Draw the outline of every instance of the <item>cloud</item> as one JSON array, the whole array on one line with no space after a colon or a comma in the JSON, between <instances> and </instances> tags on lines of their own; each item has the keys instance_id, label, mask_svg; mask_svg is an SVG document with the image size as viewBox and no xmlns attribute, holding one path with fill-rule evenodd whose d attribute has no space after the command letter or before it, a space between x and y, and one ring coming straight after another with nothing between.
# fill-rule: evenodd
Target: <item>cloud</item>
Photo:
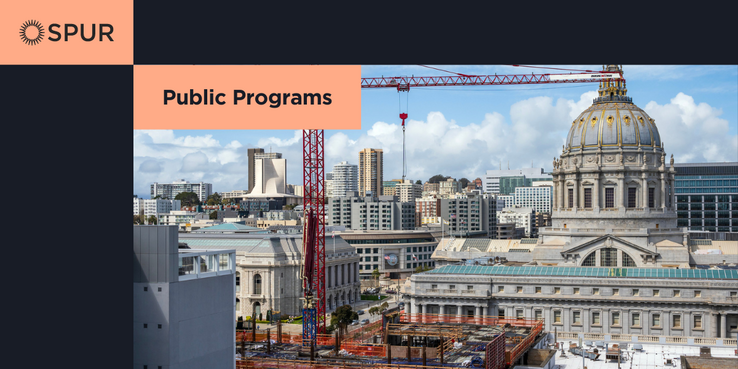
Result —
<instances>
[{"instance_id":1,"label":"cloud","mask_svg":"<svg viewBox=\"0 0 738 369\"><path fill-rule=\"evenodd\" d=\"M162 171L162 168L160 164L155 160L150 159L145 161L139 166L139 170L140 172L149 173L158 173Z\"/></svg>"},{"instance_id":2,"label":"cloud","mask_svg":"<svg viewBox=\"0 0 738 369\"><path fill-rule=\"evenodd\" d=\"M738 161L738 133L731 129L728 121L719 117L723 110L712 107L704 102L696 103L693 97L680 92L668 104L660 105L652 100L643 109L654 119L668 154L673 154L676 162L709 162Z\"/></svg>"}]
</instances>

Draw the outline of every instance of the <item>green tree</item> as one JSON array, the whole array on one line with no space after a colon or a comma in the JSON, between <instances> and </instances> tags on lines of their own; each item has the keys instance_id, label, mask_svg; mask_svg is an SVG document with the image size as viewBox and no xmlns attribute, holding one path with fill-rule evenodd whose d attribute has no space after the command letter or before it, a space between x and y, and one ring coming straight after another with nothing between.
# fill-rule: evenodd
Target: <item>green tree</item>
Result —
<instances>
[{"instance_id":1,"label":"green tree","mask_svg":"<svg viewBox=\"0 0 738 369\"><path fill-rule=\"evenodd\" d=\"M209 216L209 219L214 220L218 219L218 211L212 211Z\"/></svg>"},{"instance_id":2,"label":"green tree","mask_svg":"<svg viewBox=\"0 0 738 369\"><path fill-rule=\"evenodd\" d=\"M389 305L388 302L383 302L379 307L380 313L387 309L388 309Z\"/></svg>"},{"instance_id":3,"label":"green tree","mask_svg":"<svg viewBox=\"0 0 738 369\"><path fill-rule=\"evenodd\" d=\"M416 184L421 185L422 185L422 181L421 180L417 180L416 183Z\"/></svg>"},{"instance_id":4,"label":"green tree","mask_svg":"<svg viewBox=\"0 0 738 369\"><path fill-rule=\"evenodd\" d=\"M372 278L376 279L375 280L375 281L379 281L378 280L380 276L380 271L379 273L378 269L374 269L374 271L372 273Z\"/></svg>"},{"instance_id":5,"label":"green tree","mask_svg":"<svg viewBox=\"0 0 738 369\"><path fill-rule=\"evenodd\" d=\"M344 305L339 307L333 312L331 316L331 320L330 324L334 326L338 326L345 335L346 332L346 327L353 321L358 319L358 313L352 310L351 305Z\"/></svg>"},{"instance_id":6,"label":"green tree","mask_svg":"<svg viewBox=\"0 0 738 369\"><path fill-rule=\"evenodd\" d=\"M470 181L466 178L461 178L459 181L463 191L464 188L465 189Z\"/></svg>"},{"instance_id":7,"label":"green tree","mask_svg":"<svg viewBox=\"0 0 738 369\"><path fill-rule=\"evenodd\" d=\"M145 220L143 215L134 215L133 218L133 224L142 225L140 224L145 224Z\"/></svg>"},{"instance_id":8,"label":"green tree","mask_svg":"<svg viewBox=\"0 0 738 369\"><path fill-rule=\"evenodd\" d=\"M182 206L193 206L200 205L200 202L198 197L196 193L192 192L183 192L178 194L175 198L175 200L180 200Z\"/></svg>"},{"instance_id":9,"label":"green tree","mask_svg":"<svg viewBox=\"0 0 738 369\"><path fill-rule=\"evenodd\" d=\"M157 223L157 219L154 215L150 215L147 220L148 224L151 224L156 225Z\"/></svg>"},{"instance_id":10,"label":"green tree","mask_svg":"<svg viewBox=\"0 0 738 369\"><path fill-rule=\"evenodd\" d=\"M217 205L221 204L222 198L222 196L216 192L216 193L211 194L206 200L206 204L209 205Z\"/></svg>"},{"instance_id":11,"label":"green tree","mask_svg":"<svg viewBox=\"0 0 738 369\"><path fill-rule=\"evenodd\" d=\"M445 176L441 174L438 174L431 177L428 182L433 183L438 183L446 180L447 176Z\"/></svg>"},{"instance_id":12,"label":"green tree","mask_svg":"<svg viewBox=\"0 0 738 369\"><path fill-rule=\"evenodd\" d=\"M374 306L368 310L369 314L373 316L379 314L379 308L378 306Z\"/></svg>"}]
</instances>

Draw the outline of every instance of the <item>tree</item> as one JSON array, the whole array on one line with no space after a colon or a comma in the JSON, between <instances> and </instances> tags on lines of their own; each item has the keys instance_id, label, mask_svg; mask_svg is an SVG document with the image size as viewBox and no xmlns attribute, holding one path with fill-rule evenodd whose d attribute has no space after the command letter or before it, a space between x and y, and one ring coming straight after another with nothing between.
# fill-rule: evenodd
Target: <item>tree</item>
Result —
<instances>
[{"instance_id":1,"label":"tree","mask_svg":"<svg viewBox=\"0 0 738 369\"><path fill-rule=\"evenodd\" d=\"M382 312L386 310L389 306L388 302L383 302L379 307L380 312Z\"/></svg>"},{"instance_id":2,"label":"tree","mask_svg":"<svg viewBox=\"0 0 738 369\"><path fill-rule=\"evenodd\" d=\"M431 183L438 183L447 179L447 176L445 176L441 174L438 174L431 177L428 182Z\"/></svg>"},{"instance_id":3,"label":"tree","mask_svg":"<svg viewBox=\"0 0 738 369\"><path fill-rule=\"evenodd\" d=\"M182 206L193 206L200 205L200 202L197 194L193 192L180 192L175 198L175 200L180 200Z\"/></svg>"},{"instance_id":4,"label":"tree","mask_svg":"<svg viewBox=\"0 0 738 369\"><path fill-rule=\"evenodd\" d=\"M463 189L465 189L470 181L466 178L461 178L459 181L462 188Z\"/></svg>"},{"instance_id":5,"label":"tree","mask_svg":"<svg viewBox=\"0 0 738 369\"><path fill-rule=\"evenodd\" d=\"M133 224L142 225L140 224L145 224L145 217L142 215L134 215L133 218Z\"/></svg>"},{"instance_id":6,"label":"tree","mask_svg":"<svg viewBox=\"0 0 738 369\"><path fill-rule=\"evenodd\" d=\"M368 310L369 314L373 316L379 314L379 308L378 306L374 306Z\"/></svg>"},{"instance_id":7,"label":"tree","mask_svg":"<svg viewBox=\"0 0 738 369\"><path fill-rule=\"evenodd\" d=\"M209 219L213 220L217 220L218 218L218 211L212 211L209 216Z\"/></svg>"},{"instance_id":8,"label":"tree","mask_svg":"<svg viewBox=\"0 0 738 369\"><path fill-rule=\"evenodd\" d=\"M379 273L378 269L374 269L374 271L372 272L372 276L377 282L380 276L380 271Z\"/></svg>"},{"instance_id":9,"label":"tree","mask_svg":"<svg viewBox=\"0 0 738 369\"><path fill-rule=\"evenodd\" d=\"M156 225L157 223L157 219L154 215L150 215L147 220L148 222L148 224L152 224Z\"/></svg>"},{"instance_id":10,"label":"tree","mask_svg":"<svg viewBox=\"0 0 738 369\"><path fill-rule=\"evenodd\" d=\"M421 185L422 185L422 181L421 180L417 180L416 183L416 184Z\"/></svg>"},{"instance_id":11,"label":"tree","mask_svg":"<svg viewBox=\"0 0 738 369\"><path fill-rule=\"evenodd\" d=\"M221 204L222 198L222 196L216 192L207 197L206 204L208 205L217 205Z\"/></svg>"},{"instance_id":12,"label":"tree","mask_svg":"<svg viewBox=\"0 0 738 369\"><path fill-rule=\"evenodd\" d=\"M331 320L330 324L334 326L338 326L345 335L346 332L346 328L349 324L355 320L358 320L358 313L352 310L351 305L344 305L337 308L331 315Z\"/></svg>"}]
</instances>

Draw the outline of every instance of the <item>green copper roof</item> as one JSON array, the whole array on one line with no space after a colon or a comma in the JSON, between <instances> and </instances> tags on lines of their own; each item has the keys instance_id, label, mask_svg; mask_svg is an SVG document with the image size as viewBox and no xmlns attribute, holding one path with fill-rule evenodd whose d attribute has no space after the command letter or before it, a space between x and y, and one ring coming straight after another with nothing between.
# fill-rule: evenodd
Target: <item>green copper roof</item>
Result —
<instances>
[{"instance_id":1,"label":"green copper roof","mask_svg":"<svg viewBox=\"0 0 738 369\"><path fill-rule=\"evenodd\" d=\"M738 270L732 269L725 270L719 269L679 269L657 268L613 268L591 267L563 267L529 266L516 267L512 266L444 266L424 273L435 274L494 275L541 276L600 277L654 278L678 278L701 279L738 279Z\"/></svg>"},{"instance_id":2,"label":"green copper roof","mask_svg":"<svg viewBox=\"0 0 738 369\"><path fill-rule=\"evenodd\" d=\"M229 231L231 230L236 231L264 231L259 228L236 223L224 223L217 225L200 229L199 231Z\"/></svg>"},{"instance_id":3,"label":"green copper roof","mask_svg":"<svg viewBox=\"0 0 738 369\"><path fill-rule=\"evenodd\" d=\"M191 248L196 248L204 246L219 247L253 246L258 246L264 239L212 239L209 238L205 239L185 238L178 240L187 244ZM268 246L268 241L264 243Z\"/></svg>"}]
</instances>

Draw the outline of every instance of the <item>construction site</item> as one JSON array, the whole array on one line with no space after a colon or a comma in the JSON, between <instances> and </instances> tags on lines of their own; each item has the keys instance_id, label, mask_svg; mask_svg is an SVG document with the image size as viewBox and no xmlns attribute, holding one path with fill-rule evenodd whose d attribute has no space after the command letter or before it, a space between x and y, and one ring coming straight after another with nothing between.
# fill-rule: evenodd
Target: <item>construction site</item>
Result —
<instances>
[{"instance_id":1,"label":"construction site","mask_svg":"<svg viewBox=\"0 0 738 369\"><path fill-rule=\"evenodd\" d=\"M338 330L332 335L318 334L315 340L305 340L302 335L283 334L279 325L276 333L251 327L237 333L237 368L298 368L302 369L364 367L399 368L411 366L416 368L451 367L471 367L491 369L509 368L517 364L539 367L553 357L554 350L545 349L545 335L542 321L481 316L463 317L452 315L422 314L407 314L402 311L389 311L384 314L382 319L345 334Z\"/></svg>"}]
</instances>

